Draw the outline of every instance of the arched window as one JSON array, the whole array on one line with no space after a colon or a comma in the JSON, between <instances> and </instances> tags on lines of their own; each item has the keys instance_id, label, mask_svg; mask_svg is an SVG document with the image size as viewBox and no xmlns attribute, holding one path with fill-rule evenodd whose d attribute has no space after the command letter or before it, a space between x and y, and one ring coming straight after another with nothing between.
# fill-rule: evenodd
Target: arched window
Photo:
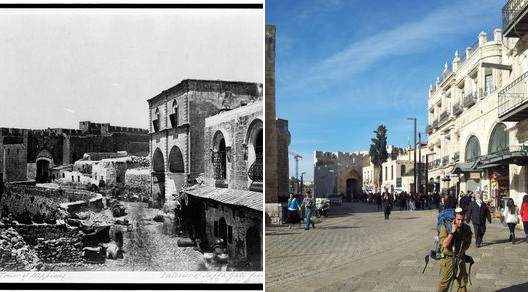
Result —
<instances>
[{"instance_id":1,"label":"arched window","mask_svg":"<svg viewBox=\"0 0 528 292\"><path fill-rule=\"evenodd\" d=\"M176 100L174 100L172 104L172 114L169 115L172 128L176 128L178 124L178 105Z\"/></svg>"},{"instance_id":2,"label":"arched window","mask_svg":"<svg viewBox=\"0 0 528 292\"><path fill-rule=\"evenodd\" d=\"M488 148L488 153L494 153L508 148L509 146L509 139L508 135L506 131L506 126L504 123L500 123L495 126L493 130L489 141Z\"/></svg>"},{"instance_id":3,"label":"arched window","mask_svg":"<svg viewBox=\"0 0 528 292\"><path fill-rule=\"evenodd\" d=\"M226 144L224 136L219 130L215 135L213 139L213 147L214 147L212 155L214 156L212 158L214 170L214 178L217 180L225 180L227 176L227 151Z\"/></svg>"},{"instance_id":4,"label":"arched window","mask_svg":"<svg viewBox=\"0 0 528 292\"><path fill-rule=\"evenodd\" d=\"M169 157L169 171L175 173L183 173L184 171L184 163L183 156L179 147L175 146L171 149L171 151Z\"/></svg>"},{"instance_id":5,"label":"arched window","mask_svg":"<svg viewBox=\"0 0 528 292\"><path fill-rule=\"evenodd\" d=\"M470 162L476 160L481 154L479 141L477 137L475 136L471 136L468 141L466 146L465 153L465 160L466 162Z\"/></svg>"},{"instance_id":6,"label":"arched window","mask_svg":"<svg viewBox=\"0 0 528 292\"><path fill-rule=\"evenodd\" d=\"M152 121L153 125L154 132L155 132L159 131L160 127L160 113L159 108L156 108L154 115L154 120Z\"/></svg>"}]
</instances>

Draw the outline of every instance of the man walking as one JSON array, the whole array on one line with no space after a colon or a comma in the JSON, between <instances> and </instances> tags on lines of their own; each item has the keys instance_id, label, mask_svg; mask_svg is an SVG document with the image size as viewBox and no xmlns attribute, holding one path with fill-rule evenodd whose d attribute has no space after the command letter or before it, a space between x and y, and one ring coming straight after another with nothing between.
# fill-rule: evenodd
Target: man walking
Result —
<instances>
[{"instance_id":1,"label":"man walking","mask_svg":"<svg viewBox=\"0 0 528 292\"><path fill-rule=\"evenodd\" d=\"M442 224L440 231L440 241L442 245L441 250L441 259L439 260L441 279L438 287L438 291L447 292L449 289L451 281L456 281L457 285L457 289L455 291L465 292L468 279L465 263L465 252L470 246L472 235L470 227L464 223L464 211L460 208L455 209L455 216L454 221L451 226L451 232L448 233L446 226ZM458 265L455 266L456 259L458 259ZM454 273L454 269L456 269L456 274Z\"/></svg>"},{"instance_id":2,"label":"man walking","mask_svg":"<svg viewBox=\"0 0 528 292\"><path fill-rule=\"evenodd\" d=\"M302 206L306 207L305 208L305 218L306 226L305 230L309 230L310 225L310 223L314 229L315 225L313 221L311 221L312 210L314 209L315 203L311 196L311 192L309 190L307 193L306 191L306 196L303 201Z\"/></svg>"},{"instance_id":3,"label":"man walking","mask_svg":"<svg viewBox=\"0 0 528 292\"><path fill-rule=\"evenodd\" d=\"M485 203L481 199L481 194L477 193L475 196L475 201L470 204L466 218L466 222L472 221L473 224L477 248L481 247L483 237L486 231L486 220L491 224L491 215L489 209Z\"/></svg>"}]
</instances>

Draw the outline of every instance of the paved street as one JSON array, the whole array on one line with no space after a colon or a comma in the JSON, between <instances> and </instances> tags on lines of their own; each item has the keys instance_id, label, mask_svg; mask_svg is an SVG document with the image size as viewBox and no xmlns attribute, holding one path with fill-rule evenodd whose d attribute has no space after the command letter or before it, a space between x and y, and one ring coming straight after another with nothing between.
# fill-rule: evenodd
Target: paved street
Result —
<instances>
[{"instance_id":1,"label":"paved street","mask_svg":"<svg viewBox=\"0 0 528 292\"><path fill-rule=\"evenodd\" d=\"M433 237L436 233L436 210L418 211L393 211L390 220L386 221L382 212L377 212L377 206L360 203L346 203L340 207L332 207L329 218L316 219L316 229L305 230L296 226L288 230L287 225L266 227L266 291L436 291L439 275L439 269L436 261L431 261L424 274L421 273L424 266L424 257L433 244ZM467 253L476 259L471 274L473 285L468 286L468 291L528 291L528 244L521 242L513 244L507 241L509 233L507 229L502 227L497 220L489 227L484 239L484 246L478 250L472 245ZM523 230L518 230L518 237L524 238Z\"/></svg>"}]
</instances>

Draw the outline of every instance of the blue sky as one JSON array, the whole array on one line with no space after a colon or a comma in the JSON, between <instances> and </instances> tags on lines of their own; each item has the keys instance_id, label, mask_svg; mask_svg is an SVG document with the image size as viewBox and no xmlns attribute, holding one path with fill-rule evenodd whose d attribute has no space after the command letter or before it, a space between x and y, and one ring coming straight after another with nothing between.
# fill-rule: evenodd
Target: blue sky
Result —
<instances>
[{"instance_id":1,"label":"blue sky","mask_svg":"<svg viewBox=\"0 0 528 292\"><path fill-rule=\"evenodd\" d=\"M423 132L427 124L427 104L429 87L441 74L446 62L451 63L456 49L461 53L476 42L481 31L488 32L488 40L493 38L493 30L502 27L501 10L506 1L411 1L331 0L289 1L267 0L265 6L266 24L276 25L276 107L277 117L288 120L291 137L290 150L304 156L299 163L299 173L306 172L305 178L311 180L313 176L313 150L350 152L368 150L374 131L380 123L386 125L388 130L388 143L400 147L408 146L408 138L412 143L413 125L406 117L418 118L417 131ZM290 156L290 176L295 175L295 160ZM422 134L422 139L428 138Z\"/></svg>"}]
</instances>

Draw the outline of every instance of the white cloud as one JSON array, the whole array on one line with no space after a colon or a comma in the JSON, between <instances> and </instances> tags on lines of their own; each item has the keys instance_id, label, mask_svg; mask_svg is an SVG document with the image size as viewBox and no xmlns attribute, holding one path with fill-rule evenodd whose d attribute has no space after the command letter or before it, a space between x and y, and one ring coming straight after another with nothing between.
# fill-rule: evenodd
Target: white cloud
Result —
<instances>
[{"instance_id":1,"label":"white cloud","mask_svg":"<svg viewBox=\"0 0 528 292\"><path fill-rule=\"evenodd\" d=\"M76 112L72 109L66 108L64 106L63 110L68 112L70 113L74 113Z\"/></svg>"}]
</instances>

